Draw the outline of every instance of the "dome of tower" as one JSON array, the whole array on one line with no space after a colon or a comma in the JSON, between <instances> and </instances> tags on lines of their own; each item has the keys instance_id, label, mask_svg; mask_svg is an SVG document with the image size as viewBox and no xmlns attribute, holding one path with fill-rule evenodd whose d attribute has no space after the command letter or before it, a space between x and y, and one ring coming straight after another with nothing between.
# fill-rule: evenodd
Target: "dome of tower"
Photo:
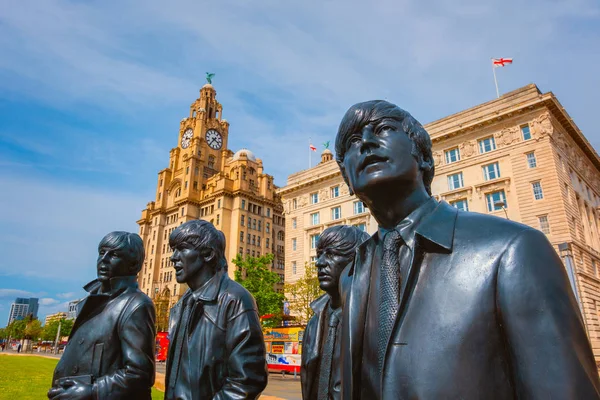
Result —
<instances>
[{"instance_id":1,"label":"dome of tower","mask_svg":"<svg viewBox=\"0 0 600 400\"><path fill-rule=\"evenodd\" d=\"M207 83L200 89L210 89L214 90L214 86L213 88L212 84Z\"/></svg>"},{"instance_id":2,"label":"dome of tower","mask_svg":"<svg viewBox=\"0 0 600 400\"><path fill-rule=\"evenodd\" d=\"M256 158L252 151L244 148L239 150L233 155L233 160L237 160L242 156L246 156L248 160L250 160L256 162Z\"/></svg>"}]
</instances>

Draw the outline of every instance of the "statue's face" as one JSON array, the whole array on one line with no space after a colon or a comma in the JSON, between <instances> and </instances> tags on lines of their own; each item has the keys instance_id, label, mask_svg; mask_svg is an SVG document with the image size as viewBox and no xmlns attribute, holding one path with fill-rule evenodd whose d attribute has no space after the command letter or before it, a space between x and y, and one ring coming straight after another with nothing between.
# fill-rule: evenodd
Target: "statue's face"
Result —
<instances>
[{"instance_id":1,"label":"statue's face","mask_svg":"<svg viewBox=\"0 0 600 400\"><path fill-rule=\"evenodd\" d=\"M315 265L317 269L317 276L319 281L319 285L321 289L329 293L338 292L339 280L342 272L351 260L351 256L341 255L334 250L329 248L322 248L318 246L317 249L317 259Z\"/></svg>"},{"instance_id":2,"label":"statue's face","mask_svg":"<svg viewBox=\"0 0 600 400\"><path fill-rule=\"evenodd\" d=\"M176 279L178 283L186 283L193 279L201 270L205 265L204 257L201 255L200 251L194 248L190 243L182 242L173 248L173 254L169 259L174 263L174 267L176 274Z\"/></svg>"},{"instance_id":3,"label":"statue's face","mask_svg":"<svg viewBox=\"0 0 600 400\"><path fill-rule=\"evenodd\" d=\"M103 281L107 281L115 277L126 276L133 275L131 270L133 261L132 261L130 253L125 249L113 249L106 247L100 247L97 262L97 272L98 280Z\"/></svg>"},{"instance_id":4,"label":"statue's face","mask_svg":"<svg viewBox=\"0 0 600 400\"><path fill-rule=\"evenodd\" d=\"M360 199L362 194L368 193L369 189L390 183L407 186L407 190L411 190L422 181L421 174L416 158L411 154L413 144L411 140L403 130L400 122L390 118L384 118L378 121L371 122L349 136L345 144L346 148L343 163L343 172L352 190Z\"/></svg>"}]
</instances>

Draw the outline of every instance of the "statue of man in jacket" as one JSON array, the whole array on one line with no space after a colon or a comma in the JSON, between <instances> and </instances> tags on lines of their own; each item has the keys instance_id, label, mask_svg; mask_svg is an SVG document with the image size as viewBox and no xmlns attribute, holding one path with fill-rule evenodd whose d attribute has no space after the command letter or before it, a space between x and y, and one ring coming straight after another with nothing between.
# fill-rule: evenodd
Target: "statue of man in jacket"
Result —
<instances>
[{"instance_id":1,"label":"statue of man in jacket","mask_svg":"<svg viewBox=\"0 0 600 400\"><path fill-rule=\"evenodd\" d=\"M165 387L165 400L238 399L256 399L267 385L267 370L265 346L256 304L251 294L239 284L228 277L224 234L205 220L191 220L177 227L168 238L173 252L171 259L174 265L177 283L186 283L189 287L180 300L171 310L169 324L169 335L170 343L167 361Z\"/></svg>"},{"instance_id":2,"label":"statue of man in jacket","mask_svg":"<svg viewBox=\"0 0 600 400\"><path fill-rule=\"evenodd\" d=\"M78 305L78 313L65 350L54 372L53 386L48 393L48 398L61 400L122 399L150 400L155 377L155 312L152 300L138 289L136 276L143 266L144 248L142 240L137 234L125 232L111 232L102 239L98 247L97 278L83 288L91 294Z\"/></svg>"},{"instance_id":3,"label":"statue of man in jacket","mask_svg":"<svg viewBox=\"0 0 600 400\"><path fill-rule=\"evenodd\" d=\"M340 376L340 342L341 300L339 292L339 280L344 268L353 261L356 248L363 242L369 238L368 234L359 228L345 225L340 225L326 228L319 238L316 249L317 259L315 265L318 271L319 286L326 293L315 300L310 304L314 314L307 324L304 335L301 368L302 397L306 400L336 400L340 398L341 383Z\"/></svg>"}]
</instances>

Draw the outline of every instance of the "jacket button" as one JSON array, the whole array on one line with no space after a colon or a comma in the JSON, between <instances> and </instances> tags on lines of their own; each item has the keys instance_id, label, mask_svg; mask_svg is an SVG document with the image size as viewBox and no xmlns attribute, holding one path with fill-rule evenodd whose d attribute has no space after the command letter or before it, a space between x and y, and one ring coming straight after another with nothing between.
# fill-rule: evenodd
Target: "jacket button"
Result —
<instances>
[{"instance_id":1,"label":"jacket button","mask_svg":"<svg viewBox=\"0 0 600 400\"><path fill-rule=\"evenodd\" d=\"M72 369L72 374L76 374L79 370L79 367L78 366L74 366Z\"/></svg>"},{"instance_id":2,"label":"jacket button","mask_svg":"<svg viewBox=\"0 0 600 400\"><path fill-rule=\"evenodd\" d=\"M82 338L81 339L80 338L78 342L81 346L84 342L84 339Z\"/></svg>"}]
</instances>

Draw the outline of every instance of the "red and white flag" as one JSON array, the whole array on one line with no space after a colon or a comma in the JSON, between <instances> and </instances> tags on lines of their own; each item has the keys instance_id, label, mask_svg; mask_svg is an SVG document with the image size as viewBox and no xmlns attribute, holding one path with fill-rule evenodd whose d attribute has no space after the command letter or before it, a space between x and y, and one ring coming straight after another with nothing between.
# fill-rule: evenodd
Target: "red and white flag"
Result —
<instances>
[{"instance_id":1,"label":"red and white flag","mask_svg":"<svg viewBox=\"0 0 600 400\"><path fill-rule=\"evenodd\" d=\"M492 58L493 65L495 68L499 67L503 67L509 64L512 64L513 60L512 58L501 58L495 59L497 58Z\"/></svg>"},{"instance_id":2,"label":"red and white flag","mask_svg":"<svg viewBox=\"0 0 600 400\"><path fill-rule=\"evenodd\" d=\"M315 153L317 149L313 144L309 144L309 146L310 150L314 151Z\"/></svg>"}]
</instances>

